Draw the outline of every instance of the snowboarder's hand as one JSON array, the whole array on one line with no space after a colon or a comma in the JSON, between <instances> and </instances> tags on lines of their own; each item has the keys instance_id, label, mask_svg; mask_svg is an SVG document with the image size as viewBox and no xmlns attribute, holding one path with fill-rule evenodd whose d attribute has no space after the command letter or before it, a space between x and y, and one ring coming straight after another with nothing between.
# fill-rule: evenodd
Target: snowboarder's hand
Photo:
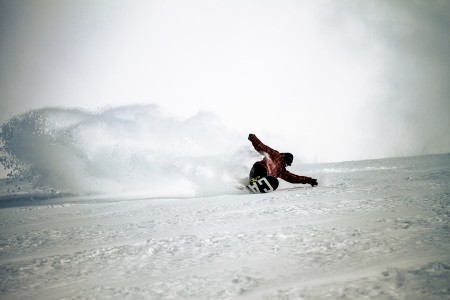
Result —
<instances>
[{"instance_id":1,"label":"snowboarder's hand","mask_svg":"<svg viewBox=\"0 0 450 300\"><path fill-rule=\"evenodd\" d=\"M251 141L255 136L255 135L251 133L250 135L249 133L248 139Z\"/></svg>"},{"instance_id":2,"label":"snowboarder's hand","mask_svg":"<svg viewBox=\"0 0 450 300\"><path fill-rule=\"evenodd\" d=\"M312 187L314 187L318 185L317 179L311 178L311 182L310 183Z\"/></svg>"}]
</instances>

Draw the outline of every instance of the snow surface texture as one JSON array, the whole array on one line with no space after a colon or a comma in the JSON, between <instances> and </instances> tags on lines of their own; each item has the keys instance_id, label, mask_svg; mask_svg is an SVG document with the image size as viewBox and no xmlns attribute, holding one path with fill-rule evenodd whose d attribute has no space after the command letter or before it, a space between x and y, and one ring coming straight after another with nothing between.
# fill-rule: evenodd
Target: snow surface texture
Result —
<instances>
[{"instance_id":1,"label":"snow surface texture","mask_svg":"<svg viewBox=\"0 0 450 300\"><path fill-rule=\"evenodd\" d=\"M319 186L280 184L279 190L270 194L253 195L238 189L240 178L246 177L252 162L259 158L246 138L226 130L212 114L199 114L184 121L164 114L153 106L128 106L94 113L75 109L49 108L35 110L13 118L2 126L0 162L11 170L11 178L0 181L0 299L220 299L237 298L262 299L450 299L450 155L443 155L311 165L293 164L292 172L318 178Z\"/></svg>"},{"instance_id":2,"label":"snow surface texture","mask_svg":"<svg viewBox=\"0 0 450 300\"><path fill-rule=\"evenodd\" d=\"M275 193L257 195L240 192L225 195L184 198L147 198L128 196L68 196L37 193L22 181L1 180L2 196L0 203L0 299L229 299L235 298L248 299L450 299L450 154L430 156L298 166L292 168L298 173L319 178L319 187L313 188L305 185L295 186L283 183Z\"/></svg>"}]
</instances>

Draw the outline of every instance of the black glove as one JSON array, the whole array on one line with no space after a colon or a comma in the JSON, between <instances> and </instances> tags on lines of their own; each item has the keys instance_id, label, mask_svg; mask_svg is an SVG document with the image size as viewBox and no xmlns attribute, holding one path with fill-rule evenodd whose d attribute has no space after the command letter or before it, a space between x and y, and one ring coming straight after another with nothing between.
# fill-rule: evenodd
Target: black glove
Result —
<instances>
[{"instance_id":1,"label":"black glove","mask_svg":"<svg viewBox=\"0 0 450 300\"><path fill-rule=\"evenodd\" d=\"M250 135L249 133L248 139L251 140L255 135L251 133Z\"/></svg>"},{"instance_id":2,"label":"black glove","mask_svg":"<svg viewBox=\"0 0 450 300\"><path fill-rule=\"evenodd\" d=\"M311 178L311 182L310 183L312 187L314 187L318 185L317 179L315 179Z\"/></svg>"}]
</instances>

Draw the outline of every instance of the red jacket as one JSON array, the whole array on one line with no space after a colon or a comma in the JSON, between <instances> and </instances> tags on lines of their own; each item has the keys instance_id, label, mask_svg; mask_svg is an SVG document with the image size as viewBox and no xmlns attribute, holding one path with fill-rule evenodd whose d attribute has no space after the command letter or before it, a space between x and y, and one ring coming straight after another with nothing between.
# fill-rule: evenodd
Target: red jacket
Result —
<instances>
[{"instance_id":1,"label":"red jacket","mask_svg":"<svg viewBox=\"0 0 450 300\"><path fill-rule=\"evenodd\" d=\"M281 153L271 148L264 144L254 135L250 135L249 139L252 143L256 151L264 155L264 159L255 163L264 165L267 169L269 176L273 176L279 178L291 183L295 183L310 184L312 179L312 178L304 176L300 176L292 173L286 170L286 164Z\"/></svg>"}]
</instances>

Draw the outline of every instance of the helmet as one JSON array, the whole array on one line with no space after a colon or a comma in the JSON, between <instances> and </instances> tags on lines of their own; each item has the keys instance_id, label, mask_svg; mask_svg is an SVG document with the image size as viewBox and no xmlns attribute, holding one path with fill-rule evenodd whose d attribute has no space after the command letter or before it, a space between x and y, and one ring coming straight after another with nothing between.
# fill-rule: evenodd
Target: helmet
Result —
<instances>
[{"instance_id":1,"label":"helmet","mask_svg":"<svg viewBox=\"0 0 450 300\"><path fill-rule=\"evenodd\" d=\"M293 155L290 153L282 153L283 157L284 160L287 165L290 166L292 164L293 160Z\"/></svg>"}]
</instances>

